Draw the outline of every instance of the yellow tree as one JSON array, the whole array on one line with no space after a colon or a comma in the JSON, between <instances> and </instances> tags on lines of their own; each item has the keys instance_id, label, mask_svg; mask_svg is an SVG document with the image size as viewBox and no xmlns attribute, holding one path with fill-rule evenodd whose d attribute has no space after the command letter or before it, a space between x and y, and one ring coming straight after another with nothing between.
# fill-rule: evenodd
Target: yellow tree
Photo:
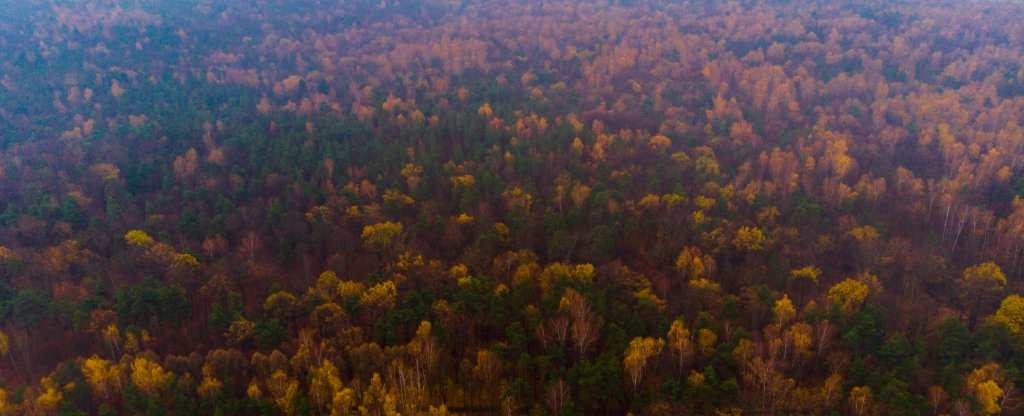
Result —
<instances>
[{"instance_id":1,"label":"yellow tree","mask_svg":"<svg viewBox=\"0 0 1024 416\"><path fill-rule=\"evenodd\" d=\"M999 266L992 262L988 262L966 268L959 282L961 291L960 295L961 307L961 315L966 310L968 317L968 327L973 329L980 313L991 305L1004 291L1007 284L1006 278Z\"/></svg>"},{"instance_id":2,"label":"yellow tree","mask_svg":"<svg viewBox=\"0 0 1024 416\"><path fill-rule=\"evenodd\" d=\"M782 298L776 301L773 312L777 322L780 328L792 321L796 316L796 310L788 295L784 294Z\"/></svg>"},{"instance_id":3,"label":"yellow tree","mask_svg":"<svg viewBox=\"0 0 1024 416\"><path fill-rule=\"evenodd\" d=\"M107 401L111 390L117 383L116 367L109 361L103 359L94 354L94 355L84 361L81 369L87 383Z\"/></svg>"},{"instance_id":4,"label":"yellow tree","mask_svg":"<svg viewBox=\"0 0 1024 416\"><path fill-rule=\"evenodd\" d=\"M140 390L150 395L155 395L173 378L173 374L165 370L157 363L149 360L143 357L136 357L131 365L131 381Z\"/></svg>"},{"instance_id":5,"label":"yellow tree","mask_svg":"<svg viewBox=\"0 0 1024 416\"><path fill-rule=\"evenodd\" d=\"M286 325L291 321L298 309L298 300L293 294L283 291L278 291L268 296L264 302L263 308L270 316L279 320Z\"/></svg>"},{"instance_id":6,"label":"yellow tree","mask_svg":"<svg viewBox=\"0 0 1024 416\"><path fill-rule=\"evenodd\" d=\"M12 355L10 355L10 345L8 336L0 329L0 356L10 356L12 364L12 369L14 364L14 360Z\"/></svg>"},{"instance_id":7,"label":"yellow tree","mask_svg":"<svg viewBox=\"0 0 1024 416\"><path fill-rule=\"evenodd\" d=\"M1002 301L999 308L991 319L992 321L1006 326L1011 333L1018 334L1024 333L1024 297L1015 294L1007 297ZM3 353L2 345L0 345L0 353Z\"/></svg>"},{"instance_id":8,"label":"yellow tree","mask_svg":"<svg viewBox=\"0 0 1024 416\"><path fill-rule=\"evenodd\" d=\"M487 349L478 349L476 356L476 361L471 370L472 378L477 381L476 388L483 403L490 407L495 402L501 398L496 395L491 395L497 391L489 386L496 386L501 377L504 365L503 360L495 353Z\"/></svg>"},{"instance_id":9,"label":"yellow tree","mask_svg":"<svg viewBox=\"0 0 1024 416\"><path fill-rule=\"evenodd\" d=\"M342 390L343 386L338 370L334 364L329 360L323 360L323 363L312 372L309 390L309 397L318 410L320 414L326 414L327 410L333 406L334 395Z\"/></svg>"},{"instance_id":10,"label":"yellow tree","mask_svg":"<svg viewBox=\"0 0 1024 416\"><path fill-rule=\"evenodd\" d=\"M999 413L1001 408L1001 402L1000 400L1004 393L1003 389L994 381L988 380L978 384L973 387L975 398L980 406L979 413L984 416L993 415Z\"/></svg>"},{"instance_id":11,"label":"yellow tree","mask_svg":"<svg viewBox=\"0 0 1024 416\"><path fill-rule=\"evenodd\" d=\"M852 388L849 397L849 402L851 414L855 416L862 416L868 414L872 404L872 392L869 386L860 386Z\"/></svg>"},{"instance_id":12,"label":"yellow tree","mask_svg":"<svg viewBox=\"0 0 1024 416\"><path fill-rule=\"evenodd\" d=\"M978 405L979 414L983 416L990 416L1001 412L1002 400L1005 392L999 384L1004 382L1004 376L1002 368L997 363L990 363L974 370L966 377L966 388L968 393L974 397Z\"/></svg>"},{"instance_id":13,"label":"yellow tree","mask_svg":"<svg viewBox=\"0 0 1024 416\"><path fill-rule=\"evenodd\" d=\"M697 345L698 349L704 357L709 357L711 354L716 343L717 343L718 337L712 329L708 328L701 328L697 333Z\"/></svg>"},{"instance_id":14,"label":"yellow tree","mask_svg":"<svg viewBox=\"0 0 1024 416\"><path fill-rule=\"evenodd\" d=\"M802 305L809 288L817 285L822 272L821 269L815 266L808 266L797 269L790 270L790 279L796 291L796 301Z\"/></svg>"},{"instance_id":15,"label":"yellow tree","mask_svg":"<svg viewBox=\"0 0 1024 416\"><path fill-rule=\"evenodd\" d=\"M623 363L625 371L633 385L635 393L639 393L645 370L649 361L659 355L664 345L665 341L660 338L646 337L637 337L632 339L624 353Z\"/></svg>"},{"instance_id":16,"label":"yellow tree","mask_svg":"<svg viewBox=\"0 0 1024 416\"><path fill-rule=\"evenodd\" d=\"M863 305L867 298L870 290L867 284L853 279L847 278L831 287L827 293L827 297L830 303L839 305L842 310L848 312Z\"/></svg>"},{"instance_id":17,"label":"yellow tree","mask_svg":"<svg viewBox=\"0 0 1024 416\"><path fill-rule=\"evenodd\" d=\"M685 247L677 257L675 265L676 270L682 273L687 278L691 280L706 279L710 279L715 267L714 259L709 255L704 255L698 247Z\"/></svg>"},{"instance_id":18,"label":"yellow tree","mask_svg":"<svg viewBox=\"0 0 1024 416\"><path fill-rule=\"evenodd\" d=\"M358 409L362 415L383 416L399 416L397 408L397 402L393 396L387 392L381 377L378 373L374 373L371 378L369 385L364 391L362 395L362 402Z\"/></svg>"},{"instance_id":19,"label":"yellow tree","mask_svg":"<svg viewBox=\"0 0 1024 416\"><path fill-rule=\"evenodd\" d=\"M202 368L203 377L199 387L197 389L198 394L205 397L213 397L217 395L223 386L223 384L213 373L213 369L210 363L206 363Z\"/></svg>"},{"instance_id":20,"label":"yellow tree","mask_svg":"<svg viewBox=\"0 0 1024 416\"><path fill-rule=\"evenodd\" d=\"M759 228L753 227L741 227L736 233L736 234L732 241L733 244L737 249L742 251L751 252L763 250L768 241L764 234Z\"/></svg>"},{"instance_id":21,"label":"yellow tree","mask_svg":"<svg viewBox=\"0 0 1024 416\"><path fill-rule=\"evenodd\" d=\"M670 347L676 355L678 370L681 375L684 370L686 363L692 356L693 352L693 346L690 337L690 332L686 326L682 319L677 319L672 323L667 336L667 340Z\"/></svg>"},{"instance_id":22,"label":"yellow tree","mask_svg":"<svg viewBox=\"0 0 1024 416\"><path fill-rule=\"evenodd\" d=\"M359 299L359 304L367 309L370 322L374 322L380 316L388 310L394 307L398 297L396 285L390 279L368 288Z\"/></svg>"},{"instance_id":23,"label":"yellow tree","mask_svg":"<svg viewBox=\"0 0 1024 416\"><path fill-rule=\"evenodd\" d=\"M42 414L46 415L57 414L58 405L63 398L63 393L57 384L49 377L44 377L41 379L42 393L36 397L34 402L36 410L35 414Z\"/></svg>"},{"instance_id":24,"label":"yellow tree","mask_svg":"<svg viewBox=\"0 0 1024 416\"><path fill-rule=\"evenodd\" d=\"M396 400L396 405L401 414L418 414L420 409L424 407L427 403L428 396L427 387L423 374L416 369L408 366L402 359L393 359L388 367L387 373L389 392Z\"/></svg>"},{"instance_id":25,"label":"yellow tree","mask_svg":"<svg viewBox=\"0 0 1024 416\"><path fill-rule=\"evenodd\" d=\"M361 234L361 240L366 247L374 251L378 264L378 273L380 273L385 257L390 255L393 248L401 242L403 231L403 224L394 222L389 221L365 226Z\"/></svg>"},{"instance_id":26,"label":"yellow tree","mask_svg":"<svg viewBox=\"0 0 1024 416\"><path fill-rule=\"evenodd\" d=\"M268 392L272 401L276 404L283 414L290 416L295 414L295 398L298 391L298 381L291 377L282 369L277 369L266 382Z\"/></svg>"},{"instance_id":27,"label":"yellow tree","mask_svg":"<svg viewBox=\"0 0 1024 416\"><path fill-rule=\"evenodd\" d=\"M121 349L121 332L116 324L109 324L103 332L103 342L106 343L106 347L110 348L111 352L111 360L117 360L117 351Z\"/></svg>"},{"instance_id":28,"label":"yellow tree","mask_svg":"<svg viewBox=\"0 0 1024 416\"><path fill-rule=\"evenodd\" d=\"M154 239L149 235L145 232L140 230L130 230L125 234L124 239L128 245L137 247L146 248L154 244Z\"/></svg>"},{"instance_id":29,"label":"yellow tree","mask_svg":"<svg viewBox=\"0 0 1024 416\"><path fill-rule=\"evenodd\" d=\"M406 348L410 355L413 365L417 372L423 374L424 380L430 386L430 378L433 373L438 361L441 352L436 339L432 334L432 324L428 321L421 321L415 335Z\"/></svg>"},{"instance_id":30,"label":"yellow tree","mask_svg":"<svg viewBox=\"0 0 1024 416\"><path fill-rule=\"evenodd\" d=\"M354 390L350 388L344 388L337 392L336 392L332 400L331 416L346 416L358 414L358 403L356 394Z\"/></svg>"}]
</instances>

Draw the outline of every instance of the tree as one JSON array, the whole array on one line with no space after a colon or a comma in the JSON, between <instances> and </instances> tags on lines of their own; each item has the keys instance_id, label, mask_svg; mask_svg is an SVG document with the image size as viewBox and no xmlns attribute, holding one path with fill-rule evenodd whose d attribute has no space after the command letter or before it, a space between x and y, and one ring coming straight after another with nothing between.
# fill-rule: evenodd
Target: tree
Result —
<instances>
[{"instance_id":1,"label":"tree","mask_svg":"<svg viewBox=\"0 0 1024 416\"><path fill-rule=\"evenodd\" d=\"M185 155L176 158L173 163L173 170L174 174L177 179L190 185L194 184L194 179L198 164L198 156L197 152L194 148L190 148Z\"/></svg>"},{"instance_id":2,"label":"tree","mask_svg":"<svg viewBox=\"0 0 1024 416\"><path fill-rule=\"evenodd\" d=\"M377 318L388 310L394 308L398 298L397 288L394 282L388 280L370 287L359 297L359 304L367 309L370 322L375 322Z\"/></svg>"},{"instance_id":3,"label":"tree","mask_svg":"<svg viewBox=\"0 0 1024 416\"><path fill-rule=\"evenodd\" d=\"M639 394L640 388L648 362L659 355L665 343L664 339L649 337L637 337L632 339L624 353L623 365L626 373L634 388L634 393Z\"/></svg>"},{"instance_id":4,"label":"tree","mask_svg":"<svg viewBox=\"0 0 1024 416\"><path fill-rule=\"evenodd\" d=\"M744 387L751 390L749 398L755 403L762 413L769 415L773 415L778 407L786 403L796 383L794 379L785 377L783 373L776 368L774 357L770 355L766 356L759 350L754 357L743 357L751 352L734 351L734 355L742 361ZM747 349L753 347L745 339ZM738 345L737 350L741 349Z\"/></svg>"},{"instance_id":5,"label":"tree","mask_svg":"<svg viewBox=\"0 0 1024 416\"><path fill-rule=\"evenodd\" d=\"M131 381L140 390L151 396L155 396L159 392L172 380L173 374L165 370L157 363L151 361L143 357L136 357L131 365Z\"/></svg>"},{"instance_id":6,"label":"tree","mask_svg":"<svg viewBox=\"0 0 1024 416\"><path fill-rule=\"evenodd\" d=\"M782 298L776 301L773 311L778 325L781 327L787 324L796 317L796 310L789 298L785 293Z\"/></svg>"},{"instance_id":7,"label":"tree","mask_svg":"<svg viewBox=\"0 0 1024 416\"><path fill-rule=\"evenodd\" d=\"M690 332L686 326L682 319L677 319L672 322L667 336L667 340L670 347L676 354L678 371L680 375L683 373L686 363L693 355L693 346L690 337Z\"/></svg>"},{"instance_id":8,"label":"tree","mask_svg":"<svg viewBox=\"0 0 1024 416\"><path fill-rule=\"evenodd\" d=\"M137 247L146 248L154 244L154 239L150 235L143 231L139 230L130 230L125 234L124 238L127 244L131 246Z\"/></svg>"},{"instance_id":9,"label":"tree","mask_svg":"<svg viewBox=\"0 0 1024 416\"><path fill-rule=\"evenodd\" d=\"M327 411L332 408L335 395L343 389L343 386L338 369L330 360L323 360L322 364L313 370L310 381L309 394L313 403L317 408L320 414L327 414Z\"/></svg>"},{"instance_id":10,"label":"tree","mask_svg":"<svg viewBox=\"0 0 1024 416\"><path fill-rule=\"evenodd\" d=\"M268 392L275 405L280 409L283 414L290 416L296 414L295 399L298 392L298 381L290 376L282 369L277 369L266 382Z\"/></svg>"},{"instance_id":11,"label":"tree","mask_svg":"<svg viewBox=\"0 0 1024 416\"><path fill-rule=\"evenodd\" d=\"M565 302L567 303L571 322L570 334L580 358L584 358L588 348L598 337L603 324L603 320L593 312L591 305L583 295L576 291L571 289L567 289L564 296Z\"/></svg>"},{"instance_id":12,"label":"tree","mask_svg":"<svg viewBox=\"0 0 1024 416\"><path fill-rule=\"evenodd\" d=\"M991 321L1000 324L1005 325L1012 334L1020 334L1024 333L1024 297L1015 294L1006 297L1001 303L999 308L991 319Z\"/></svg>"},{"instance_id":13,"label":"tree","mask_svg":"<svg viewBox=\"0 0 1024 416\"><path fill-rule=\"evenodd\" d=\"M426 383L430 385L431 377L436 369L440 357L441 351L436 338L432 335L432 324L428 321L421 321L417 329L413 338L406 347L412 360L414 368L423 375Z\"/></svg>"},{"instance_id":14,"label":"tree","mask_svg":"<svg viewBox=\"0 0 1024 416\"><path fill-rule=\"evenodd\" d=\"M495 393L500 393L499 389L491 388L499 381L503 371L504 363L498 355L487 349L479 349L476 354L476 358L471 371L473 378L477 383L473 389L479 391L484 404L491 408L499 399Z\"/></svg>"},{"instance_id":15,"label":"tree","mask_svg":"<svg viewBox=\"0 0 1024 416\"><path fill-rule=\"evenodd\" d=\"M714 259L709 255L702 254L701 250L696 247L685 247L677 257L675 264L675 269L683 274L687 278L691 280L710 279L715 269Z\"/></svg>"},{"instance_id":16,"label":"tree","mask_svg":"<svg viewBox=\"0 0 1024 416\"><path fill-rule=\"evenodd\" d=\"M659 134L654 136L649 139L649 144L653 150L660 152L664 151L673 144L668 137Z\"/></svg>"},{"instance_id":17,"label":"tree","mask_svg":"<svg viewBox=\"0 0 1024 416\"><path fill-rule=\"evenodd\" d=\"M388 253L393 246L401 241L403 231L403 227L401 223L388 221L381 223L365 226L361 234L361 238L364 244L378 253L378 257Z\"/></svg>"},{"instance_id":18,"label":"tree","mask_svg":"<svg viewBox=\"0 0 1024 416\"><path fill-rule=\"evenodd\" d=\"M297 310L298 306L298 300L293 294L283 291L278 291L268 296L263 305L264 310L271 316L284 322L290 322Z\"/></svg>"},{"instance_id":19,"label":"tree","mask_svg":"<svg viewBox=\"0 0 1024 416\"><path fill-rule=\"evenodd\" d=\"M868 414L872 405L872 392L869 386L860 386L852 388L849 397L850 413L855 416L863 416Z\"/></svg>"},{"instance_id":20,"label":"tree","mask_svg":"<svg viewBox=\"0 0 1024 416\"><path fill-rule=\"evenodd\" d=\"M82 365L82 372L87 382L93 389L101 394L104 400L108 400L112 388L118 385L119 381L118 379L119 373L117 366L113 366L111 362L94 355L84 361Z\"/></svg>"},{"instance_id":21,"label":"tree","mask_svg":"<svg viewBox=\"0 0 1024 416\"><path fill-rule=\"evenodd\" d=\"M210 363L208 363L202 367L202 372L203 376L199 386L197 389L197 393L201 396L208 397L214 397L220 393L223 384L213 373L212 367Z\"/></svg>"},{"instance_id":22,"label":"tree","mask_svg":"<svg viewBox=\"0 0 1024 416\"><path fill-rule=\"evenodd\" d=\"M961 308L961 315L966 308L968 316L968 327L973 329L977 321L979 314L988 309L991 305L1004 291L1007 284L1007 280L1000 267L993 262L988 262L966 268L963 273L962 279L959 279Z\"/></svg>"},{"instance_id":23,"label":"tree","mask_svg":"<svg viewBox=\"0 0 1024 416\"><path fill-rule=\"evenodd\" d=\"M0 356L9 356L12 364L12 369L14 365L13 357L10 353L10 347L9 338L6 333L0 330Z\"/></svg>"},{"instance_id":24,"label":"tree","mask_svg":"<svg viewBox=\"0 0 1024 416\"><path fill-rule=\"evenodd\" d=\"M382 380L379 374L374 373L371 378L369 385L363 393L359 410L362 415L383 416L398 416L397 402L394 396L388 393Z\"/></svg>"},{"instance_id":25,"label":"tree","mask_svg":"<svg viewBox=\"0 0 1024 416\"><path fill-rule=\"evenodd\" d=\"M863 305L867 298L869 293L869 288L867 284L853 279L847 278L833 286L829 290L827 296L830 303L838 305L843 311L849 312Z\"/></svg>"},{"instance_id":26,"label":"tree","mask_svg":"<svg viewBox=\"0 0 1024 416\"><path fill-rule=\"evenodd\" d=\"M1000 409L1000 399L1003 395L1003 389L994 381L988 380L973 386L974 394L980 408L979 413L984 416L993 415L999 413Z\"/></svg>"},{"instance_id":27,"label":"tree","mask_svg":"<svg viewBox=\"0 0 1024 416\"><path fill-rule=\"evenodd\" d=\"M764 234L759 228L753 227L741 227L736 233L736 234L732 241L733 244L737 249L742 251L751 252L763 250L768 241Z\"/></svg>"},{"instance_id":28,"label":"tree","mask_svg":"<svg viewBox=\"0 0 1024 416\"><path fill-rule=\"evenodd\" d=\"M819 281L819 277L822 273L821 269L815 266L808 266L791 270L790 277L796 288L797 303L802 305L809 287L812 287L817 285Z\"/></svg>"},{"instance_id":29,"label":"tree","mask_svg":"<svg viewBox=\"0 0 1024 416\"><path fill-rule=\"evenodd\" d=\"M1004 377L1003 370L997 363L990 363L974 370L966 377L966 386L967 392L973 396L977 402L979 414L986 416L993 415L999 413L1001 408L1002 402L1000 399L1004 396L1004 391L1000 384L1004 382Z\"/></svg>"},{"instance_id":30,"label":"tree","mask_svg":"<svg viewBox=\"0 0 1024 416\"><path fill-rule=\"evenodd\" d=\"M358 403L356 394L354 390L350 388L344 388L336 393L332 399L331 416L347 416L357 414L358 410L357 405Z\"/></svg>"},{"instance_id":31,"label":"tree","mask_svg":"<svg viewBox=\"0 0 1024 416\"><path fill-rule=\"evenodd\" d=\"M52 378L48 377L43 377L40 383L42 387L42 393L36 397L34 403L38 413L47 415L56 414L58 409L58 405L63 398L63 393L60 388Z\"/></svg>"}]
</instances>

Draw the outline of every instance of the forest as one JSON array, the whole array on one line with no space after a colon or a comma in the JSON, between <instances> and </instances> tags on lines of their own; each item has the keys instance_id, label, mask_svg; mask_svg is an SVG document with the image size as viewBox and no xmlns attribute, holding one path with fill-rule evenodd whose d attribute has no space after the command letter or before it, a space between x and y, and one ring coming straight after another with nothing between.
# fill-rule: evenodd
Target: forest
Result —
<instances>
[{"instance_id":1,"label":"forest","mask_svg":"<svg viewBox=\"0 0 1024 416\"><path fill-rule=\"evenodd\" d=\"M295 0L28 0L0 6L0 415L264 415L305 416L580 415L928 415L1024 415L1024 3L1014 1L884 0Z\"/></svg>"}]
</instances>

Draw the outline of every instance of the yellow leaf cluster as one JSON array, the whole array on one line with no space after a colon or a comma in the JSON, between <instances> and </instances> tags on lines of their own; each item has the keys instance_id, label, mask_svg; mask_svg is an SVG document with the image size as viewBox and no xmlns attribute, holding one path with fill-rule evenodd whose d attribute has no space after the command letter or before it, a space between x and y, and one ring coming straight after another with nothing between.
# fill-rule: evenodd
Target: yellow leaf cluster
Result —
<instances>
[{"instance_id":1,"label":"yellow leaf cluster","mask_svg":"<svg viewBox=\"0 0 1024 416\"><path fill-rule=\"evenodd\" d=\"M761 230L755 227L742 227L737 231L732 243L737 249L745 251L758 251L764 249L765 244L767 244L767 239Z\"/></svg>"},{"instance_id":2,"label":"yellow leaf cluster","mask_svg":"<svg viewBox=\"0 0 1024 416\"><path fill-rule=\"evenodd\" d=\"M777 321L780 326L784 325L792 321L796 316L796 310L792 302L785 293L782 298L776 301L773 312Z\"/></svg>"},{"instance_id":3,"label":"yellow leaf cluster","mask_svg":"<svg viewBox=\"0 0 1024 416\"><path fill-rule=\"evenodd\" d=\"M365 226L361 234L361 238L364 243L378 250L385 250L391 247L394 243L400 239L403 231L403 227L401 223L388 221L381 223Z\"/></svg>"},{"instance_id":4,"label":"yellow leaf cluster","mask_svg":"<svg viewBox=\"0 0 1024 416\"><path fill-rule=\"evenodd\" d=\"M475 179L471 174L461 175L452 177L451 180L454 186L466 188L472 187L475 183Z\"/></svg>"},{"instance_id":5,"label":"yellow leaf cluster","mask_svg":"<svg viewBox=\"0 0 1024 416\"><path fill-rule=\"evenodd\" d=\"M397 299L397 289L393 281L385 281L371 287L364 292L359 301L360 305L387 308L393 307Z\"/></svg>"},{"instance_id":6,"label":"yellow leaf cluster","mask_svg":"<svg viewBox=\"0 0 1024 416\"><path fill-rule=\"evenodd\" d=\"M124 237L127 244L131 246L140 247L146 248L154 243L154 239L149 235L145 232L140 230L131 230L126 233Z\"/></svg>"},{"instance_id":7,"label":"yellow leaf cluster","mask_svg":"<svg viewBox=\"0 0 1024 416\"><path fill-rule=\"evenodd\" d=\"M639 385L643 377L643 373L647 364L650 359L659 355L665 343L664 339L649 337L637 337L632 339L624 353L624 357L623 364L627 374L630 378L635 387Z\"/></svg>"},{"instance_id":8,"label":"yellow leaf cluster","mask_svg":"<svg viewBox=\"0 0 1024 416\"><path fill-rule=\"evenodd\" d=\"M659 151L663 151L670 147L672 144L671 140L667 137L659 134L654 136L649 139L649 144L653 150Z\"/></svg>"},{"instance_id":9,"label":"yellow leaf cluster","mask_svg":"<svg viewBox=\"0 0 1024 416\"><path fill-rule=\"evenodd\" d=\"M813 283L818 283L818 279L822 272L818 267L814 266L808 266L797 269L793 269L790 274L793 279L798 280L807 280Z\"/></svg>"},{"instance_id":10,"label":"yellow leaf cluster","mask_svg":"<svg viewBox=\"0 0 1024 416\"><path fill-rule=\"evenodd\" d=\"M1011 333L1018 334L1024 333L1024 297L1015 294L1007 297L1002 301L1000 307L991 319L993 322L1004 325L1008 328Z\"/></svg>"},{"instance_id":11,"label":"yellow leaf cluster","mask_svg":"<svg viewBox=\"0 0 1024 416\"><path fill-rule=\"evenodd\" d=\"M848 278L831 287L828 292L827 297L830 303L838 304L842 310L849 311L862 305L866 300L869 293L869 289L868 285L859 281Z\"/></svg>"},{"instance_id":12,"label":"yellow leaf cluster","mask_svg":"<svg viewBox=\"0 0 1024 416\"><path fill-rule=\"evenodd\" d=\"M131 381L139 389L148 394L153 395L162 389L165 385L171 381L173 374L165 370L157 363L151 361L143 357L136 357L131 366Z\"/></svg>"}]
</instances>

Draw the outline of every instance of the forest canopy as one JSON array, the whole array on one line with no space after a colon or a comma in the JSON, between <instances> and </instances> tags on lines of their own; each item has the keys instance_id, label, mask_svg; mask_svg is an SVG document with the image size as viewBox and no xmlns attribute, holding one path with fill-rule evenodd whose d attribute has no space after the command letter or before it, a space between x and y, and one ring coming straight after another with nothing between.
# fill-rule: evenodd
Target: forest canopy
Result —
<instances>
[{"instance_id":1,"label":"forest canopy","mask_svg":"<svg viewBox=\"0 0 1024 416\"><path fill-rule=\"evenodd\" d=\"M312 1L33 0L5 6L0 16L0 415L563 415L608 414L693 415L1014 415L1024 408L1024 216L1024 3L989 0L953 1L383 0Z\"/></svg>"}]
</instances>

